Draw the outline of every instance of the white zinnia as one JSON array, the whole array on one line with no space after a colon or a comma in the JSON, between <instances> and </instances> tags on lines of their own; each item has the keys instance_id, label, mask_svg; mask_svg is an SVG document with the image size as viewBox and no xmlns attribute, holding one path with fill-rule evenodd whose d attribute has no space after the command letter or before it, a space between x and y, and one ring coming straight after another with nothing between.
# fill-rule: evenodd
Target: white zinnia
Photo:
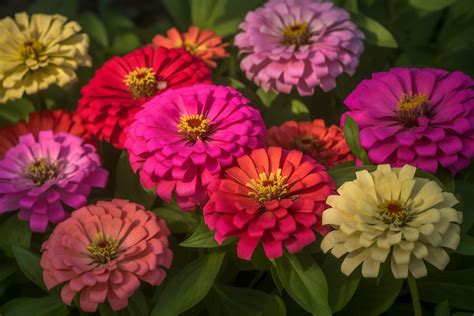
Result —
<instances>
[{"instance_id":1,"label":"white zinnia","mask_svg":"<svg viewBox=\"0 0 474 316\"><path fill-rule=\"evenodd\" d=\"M414 177L417 168L407 165L402 168L392 168L388 165L380 165L375 172L361 171L356 173L357 180L345 182L338 190L339 195L330 195L326 203L332 207L323 212L323 224L330 225L335 229L326 235L321 244L323 252L331 251L333 255L339 258L346 254L340 270L348 276L362 263L362 276L367 277L378 277L380 266L391 254L391 269L395 278L407 278L409 271L416 279L425 276L427 272L424 260L443 271L449 261L449 257L443 247L455 250L460 242L460 224L462 220L462 213L452 208L458 202L453 194L444 192L437 182L422 178Z\"/></svg>"}]
</instances>

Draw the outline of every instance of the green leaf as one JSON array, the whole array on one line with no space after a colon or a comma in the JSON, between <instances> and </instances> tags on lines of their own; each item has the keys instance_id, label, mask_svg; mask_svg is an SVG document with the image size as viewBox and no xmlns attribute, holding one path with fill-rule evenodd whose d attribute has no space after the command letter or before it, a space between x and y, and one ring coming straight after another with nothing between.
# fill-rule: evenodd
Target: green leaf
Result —
<instances>
[{"instance_id":1,"label":"green leaf","mask_svg":"<svg viewBox=\"0 0 474 316\"><path fill-rule=\"evenodd\" d=\"M272 278L278 291L280 295L280 297L282 293L284 288L278 276L278 274L274 265L272 265L270 270Z\"/></svg>"},{"instance_id":2,"label":"green leaf","mask_svg":"<svg viewBox=\"0 0 474 316\"><path fill-rule=\"evenodd\" d=\"M183 0L179 1L173 0L162 0L162 4L166 9L169 14L173 19L179 28L183 30L187 29L191 23L190 8L189 2Z\"/></svg>"},{"instance_id":3,"label":"green leaf","mask_svg":"<svg viewBox=\"0 0 474 316\"><path fill-rule=\"evenodd\" d=\"M245 288L232 287L223 285L219 285L215 284L212 293L215 298L211 306L210 313L211 316L218 316L222 315L233 316L252 316L256 315L261 316L286 316L286 311L285 306L281 298L275 295L271 295L257 290Z\"/></svg>"},{"instance_id":4,"label":"green leaf","mask_svg":"<svg viewBox=\"0 0 474 316\"><path fill-rule=\"evenodd\" d=\"M367 43L369 43L378 46L392 48L397 48L398 44L392 34L382 25L378 22L367 16L355 12L351 12L352 19L362 30L364 32Z\"/></svg>"},{"instance_id":5,"label":"green leaf","mask_svg":"<svg viewBox=\"0 0 474 316\"><path fill-rule=\"evenodd\" d=\"M293 99L291 102L291 106L292 112L295 116L297 116L299 120L309 120L311 119L310 112L308 108L304 103L297 99Z\"/></svg>"},{"instance_id":6,"label":"green leaf","mask_svg":"<svg viewBox=\"0 0 474 316\"><path fill-rule=\"evenodd\" d=\"M0 227L0 248L5 252L7 256L13 257L13 253L12 249L14 246L18 246L26 248L29 248L30 244L31 236L31 231L29 225L27 221L22 221L17 218L17 214L11 214L7 219L1 222Z\"/></svg>"},{"instance_id":7,"label":"green leaf","mask_svg":"<svg viewBox=\"0 0 474 316\"><path fill-rule=\"evenodd\" d=\"M353 273L349 276L344 275L340 270L341 263L334 256L330 255L325 257L325 259L321 268L324 272L329 288L329 304L333 313L341 310L349 302L356 291L361 277L358 273Z\"/></svg>"},{"instance_id":8,"label":"green leaf","mask_svg":"<svg viewBox=\"0 0 474 316\"><path fill-rule=\"evenodd\" d=\"M44 290L47 291L44 285L43 280L43 276L42 278L43 273L42 269L40 265L40 257L29 250L21 247L14 247L13 249L16 260L20 269L25 275L29 279Z\"/></svg>"},{"instance_id":9,"label":"green leaf","mask_svg":"<svg viewBox=\"0 0 474 316\"><path fill-rule=\"evenodd\" d=\"M165 284L160 296L151 314L153 316L174 316L191 308L202 300L207 294L213 285L222 264L225 253L215 253L201 257L189 264L175 275Z\"/></svg>"},{"instance_id":10,"label":"green leaf","mask_svg":"<svg viewBox=\"0 0 474 316\"><path fill-rule=\"evenodd\" d=\"M459 207L463 212L462 232L466 233L470 230L474 223L474 213L472 210L474 203L474 194L472 194L474 191L474 184L468 182L466 181L460 180L456 182L456 193L459 195L458 198L460 202Z\"/></svg>"},{"instance_id":11,"label":"green leaf","mask_svg":"<svg viewBox=\"0 0 474 316\"><path fill-rule=\"evenodd\" d=\"M115 54L120 55L126 54L138 48L142 45L138 36L134 33L130 32L125 32L127 33L122 33L118 34L114 37L113 42L111 48L111 53Z\"/></svg>"},{"instance_id":12,"label":"green leaf","mask_svg":"<svg viewBox=\"0 0 474 316\"><path fill-rule=\"evenodd\" d=\"M14 274L17 270L17 266L13 263L5 263L0 266L0 282L2 282L10 276Z\"/></svg>"},{"instance_id":13,"label":"green leaf","mask_svg":"<svg viewBox=\"0 0 474 316\"><path fill-rule=\"evenodd\" d=\"M76 14L78 7L78 0L66 0L68 1L60 0L36 0L35 2L28 10L29 13L58 14L64 15L69 18L73 18Z\"/></svg>"},{"instance_id":14,"label":"green leaf","mask_svg":"<svg viewBox=\"0 0 474 316\"><path fill-rule=\"evenodd\" d=\"M109 47L109 41L107 31L104 24L96 14L89 12L87 12L82 14L78 17L78 21L82 28L84 32L86 32L90 37L90 38L103 47Z\"/></svg>"},{"instance_id":15,"label":"green leaf","mask_svg":"<svg viewBox=\"0 0 474 316\"><path fill-rule=\"evenodd\" d=\"M216 241L214 237L215 233L209 230L206 224L203 223L199 225L191 236L179 244L183 247L204 248L213 248L222 246L231 243L235 240L232 238L228 238L223 241L222 245L219 245Z\"/></svg>"},{"instance_id":16,"label":"green leaf","mask_svg":"<svg viewBox=\"0 0 474 316\"><path fill-rule=\"evenodd\" d=\"M7 316L23 316L27 315L42 316L64 316L68 315L68 311L67 307L58 297L52 296L37 298L18 298L8 302L0 307L0 314Z\"/></svg>"},{"instance_id":17,"label":"green leaf","mask_svg":"<svg viewBox=\"0 0 474 316\"><path fill-rule=\"evenodd\" d=\"M449 6L455 2L457 0L409 0L409 3L418 9L426 10L431 11L436 11L441 10Z\"/></svg>"},{"instance_id":18,"label":"green leaf","mask_svg":"<svg viewBox=\"0 0 474 316\"><path fill-rule=\"evenodd\" d=\"M154 211L158 216L166 221L167 225L173 233L188 233L194 231L198 225L198 221L194 212L186 212L182 210L175 204L166 204L162 206L154 210Z\"/></svg>"},{"instance_id":19,"label":"green leaf","mask_svg":"<svg viewBox=\"0 0 474 316\"><path fill-rule=\"evenodd\" d=\"M351 151L351 152L365 164L370 164L370 163L366 150L361 147L359 129L355 121L348 115L345 116L344 133L345 140Z\"/></svg>"},{"instance_id":20,"label":"green leaf","mask_svg":"<svg viewBox=\"0 0 474 316\"><path fill-rule=\"evenodd\" d=\"M24 98L22 99L9 101L4 104L1 104L0 119L0 125L13 124L17 122L22 119L26 120L28 118L28 114L35 111L35 108L33 104L29 99Z\"/></svg>"},{"instance_id":21,"label":"green leaf","mask_svg":"<svg viewBox=\"0 0 474 316\"><path fill-rule=\"evenodd\" d=\"M124 151L120 156L116 166L116 175L115 198L123 198L143 205L145 208L150 209L154 203L156 199L156 195L154 190L146 191L142 186L139 179L138 175L133 173L133 171L130 165L127 152Z\"/></svg>"},{"instance_id":22,"label":"green leaf","mask_svg":"<svg viewBox=\"0 0 474 316\"><path fill-rule=\"evenodd\" d=\"M266 107L270 107L272 103L278 96L278 94L271 90L267 91L266 91L261 88L260 87L257 91L257 94L259 98L260 98L262 102Z\"/></svg>"},{"instance_id":23,"label":"green leaf","mask_svg":"<svg viewBox=\"0 0 474 316\"><path fill-rule=\"evenodd\" d=\"M463 255L474 256L474 237L467 235L462 235L460 243L456 251L458 253Z\"/></svg>"},{"instance_id":24,"label":"green leaf","mask_svg":"<svg viewBox=\"0 0 474 316\"><path fill-rule=\"evenodd\" d=\"M137 291L129 300L127 308L128 313L129 311L129 316L136 316L149 315L149 309L148 304L146 298L142 292L141 291Z\"/></svg>"},{"instance_id":25,"label":"green leaf","mask_svg":"<svg viewBox=\"0 0 474 316\"><path fill-rule=\"evenodd\" d=\"M288 254L280 258L274 260L274 264L279 278L283 286L290 296L303 308L309 312L320 316L331 315L331 310L328 303L328 286L324 275L318 264L309 254L302 253L292 255Z\"/></svg>"},{"instance_id":26,"label":"green leaf","mask_svg":"<svg viewBox=\"0 0 474 316\"><path fill-rule=\"evenodd\" d=\"M437 305L435 309L434 316L448 316L452 315L450 313L449 304L447 300L445 300Z\"/></svg>"}]
</instances>

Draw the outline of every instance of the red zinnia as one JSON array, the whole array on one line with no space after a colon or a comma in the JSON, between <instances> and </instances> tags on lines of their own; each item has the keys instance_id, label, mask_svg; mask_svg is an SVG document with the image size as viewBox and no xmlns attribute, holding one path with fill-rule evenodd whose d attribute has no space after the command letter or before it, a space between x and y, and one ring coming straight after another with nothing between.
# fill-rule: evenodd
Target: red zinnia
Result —
<instances>
[{"instance_id":1,"label":"red zinnia","mask_svg":"<svg viewBox=\"0 0 474 316\"><path fill-rule=\"evenodd\" d=\"M136 50L123 57L114 57L105 63L96 73L90 82L81 89L82 97L80 101L78 110L85 122L86 128L95 134L100 139L108 141L117 148L123 148L123 143L125 139L125 131L142 105L155 95L169 89L199 83L211 83L210 71L201 60L182 49L174 49L145 47Z\"/></svg>"},{"instance_id":2,"label":"red zinnia","mask_svg":"<svg viewBox=\"0 0 474 316\"><path fill-rule=\"evenodd\" d=\"M4 157L5 153L12 147L16 146L19 142L19 138L20 136L32 133L35 137L38 137L40 131L52 130L53 133L66 132L73 135L81 137L87 141L91 141L92 136L84 127L79 116L76 112L72 112L65 110L54 110L52 111L47 111L30 113L27 121L21 120L17 124L7 126L0 128L0 159Z\"/></svg>"},{"instance_id":3,"label":"red zinnia","mask_svg":"<svg viewBox=\"0 0 474 316\"><path fill-rule=\"evenodd\" d=\"M327 168L329 168L341 163L354 160L349 148L345 142L343 130L334 124L326 128L324 120L320 119L303 122L288 121L279 126L273 127L268 130L267 143L271 146L279 146L286 149L297 149L312 157Z\"/></svg>"},{"instance_id":4,"label":"red zinnia","mask_svg":"<svg viewBox=\"0 0 474 316\"><path fill-rule=\"evenodd\" d=\"M326 206L326 198L335 190L335 184L323 167L310 157L297 150L287 151L277 147L271 147L267 149L262 148L253 150L251 154L237 158L237 166L227 169L224 177L213 181L208 187L209 195L209 200L203 209L205 222L211 230L216 230L215 238L220 243L227 238L236 236L240 239L237 248L237 253L240 258L249 260L260 241L268 258L275 258L283 255L283 246L292 254L315 241L315 231L325 234L328 228L322 226L321 215Z\"/></svg>"}]
</instances>

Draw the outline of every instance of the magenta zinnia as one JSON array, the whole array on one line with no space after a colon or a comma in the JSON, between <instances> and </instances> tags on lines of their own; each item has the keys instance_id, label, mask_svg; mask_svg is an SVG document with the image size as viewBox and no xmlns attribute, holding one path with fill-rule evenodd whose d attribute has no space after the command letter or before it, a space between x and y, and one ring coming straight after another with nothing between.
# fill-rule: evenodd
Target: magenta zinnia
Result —
<instances>
[{"instance_id":1,"label":"magenta zinnia","mask_svg":"<svg viewBox=\"0 0 474 316\"><path fill-rule=\"evenodd\" d=\"M371 79L365 80L346 98L345 103L351 111L347 112L357 123L360 129L361 144L368 152L369 159L376 164L387 163L399 167L408 164L429 172L436 172L440 167L448 169L454 174L469 165L474 152L474 80L459 71L451 73L440 69L394 68L387 72L373 74Z\"/></svg>"},{"instance_id":2,"label":"magenta zinnia","mask_svg":"<svg viewBox=\"0 0 474 316\"><path fill-rule=\"evenodd\" d=\"M204 202L207 196L206 188L210 181L219 176L226 167L230 166L234 158L241 156L255 148L264 146L265 128L259 112L250 106L249 101L237 91L229 87L206 85L201 84L185 88L169 90L149 101L137 115L128 132L125 147L128 151L132 168L136 171L140 169L139 173L143 185L148 189L155 187L158 195L165 201L170 201L174 193L179 206L186 210L193 210L196 205Z\"/></svg>"},{"instance_id":3,"label":"magenta zinnia","mask_svg":"<svg viewBox=\"0 0 474 316\"><path fill-rule=\"evenodd\" d=\"M96 312L98 305L107 301L114 311L125 308L128 304L128 299L140 287L140 279L154 286L161 284L166 276L165 268L170 268L173 256L168 244L168 237L170 233L165 222L150 211L145 210L143 206L123 200L116 199L109 202L101 201L94 205L87 206L73 212L71 217L57 226L49 238L42 246L43 253L40 264L43 269L43 277L46 287L50 289L60 284L64 284L61 290L61 299L70 306L74 297L77 293L81 310L88 312Z\"/></svg>"},{"instance_id":4,"label":"magenta zinnia","mask_svg":"<svg viewBox=\"0 0 474 316\"><path fill-rule=\"evenodd\" d=\"M335 78L344 72L352 75L357 67L359 57L363 50L363 35L351 20L348 12L328 2L309 0L273 0L255 11L248 13L244 21L239 27L244 31L236 36L235 43L240 49L240 53L246 55L241 62L241 67L247 76L266 91L270 89L284 93L289 93L294 86L301 95L313 95L315 87L319 86L325 91L333 89L336 84Z\"/></svg>"},{"instance_id":5,"label":"magenta zinnia","mask_svg":"<svg viewBox=\"0 0 474 316\"><path fill-rule=\"evenodd\" d=\"M20 137L19 144L9 150L0 162L0 213L19 210L18 217L23 220L28 220L32 231L39 232L45 232L48 222L57 223L65 219L67 215L64 205L74 208L84 206L92 187L105 187L108 176L107 171L101 167L101 162L94 146L86 143L83 139L65 132L54 134L50 131L43 131L39 133L37 140L31 133Z\"/></svg>"}]
</instances>

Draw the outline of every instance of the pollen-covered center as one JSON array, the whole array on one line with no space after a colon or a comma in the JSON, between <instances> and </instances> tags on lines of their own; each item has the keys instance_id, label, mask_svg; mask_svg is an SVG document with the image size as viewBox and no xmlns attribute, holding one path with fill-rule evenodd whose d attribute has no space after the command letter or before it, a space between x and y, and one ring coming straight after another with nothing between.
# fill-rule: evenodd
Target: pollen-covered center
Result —
<instances>
[{"instance_id":1,"label":"pollen-covered center","mask_svg":"<svg viewBox=\"0 0 474 316\"><path fill-rule=\"evenodd\" d=\"M94 241L87 246L87 250L89 251L89 255L95 263L100 264L105 264L117 257L119 246L119 242L115 239L107 235L101 234L103 233L98 233Z\"/></svg>"},{"instance_id":2,"label":"pollen-covered center","mask_svg":"<svg viewBox=\"0 0 474 316\"><path fill-rule=\"evenodd\" d=\"M157 81L155 72L151 68L145 67L139 67L125 75L124 80L124 84L128 87L129 91L135 100L136 99L153 96L157 90L161 90L167 88L167 81Z\"/></svg>"},{"instance_id":3,"label":"pollen-covered center","mask_svg":"<svg viewBox=\"0 0 474 316\"><path fill-rule=\"evenodd\" d=\"M256 199L260 203L264 203L273 200L277 199L278 200L284 198L288 193L288 186L286 177L281 175L282 170L278 169L276 173L272 172L269 174L264 173L260 173L258 179L252 179L245 185L252 190L247 194Z\"/></svg>"},{"instance_id":4,"label":"pollen-covered center","mask_svg":"<svg viewBox=\"0 0 474 316\"><path fill-rule=\"evenodd\" d=\"M430 102L428 96L421 94L417 94L411 95L403 95L399 102L398 109L398 116L401 122L407 127L412 127L417 126L418 122L417 121L418 117L423 116L429 115L430 107Z\"/></svg>"},{"instance_id":5,"label":"pollen-covered center","mask_svg":"<svg viewBox=\"0 0 474 316\"><path fill-rule=\"evenodd\" d=\"M29 164L26 169L26 173L27 177L31 179L36 185L42 185L48 181L53 179L57 177L59 168L57 163L50 162L45 159L39 159Z\"/></svg>"},{"instance_id":6,"label":"pollen-covered center","mask_svg":"<svg viewBox=\"0 0 474 316\"><path fill-rule=\"evenodd\" d=\"M409 213L405 205L399 201L395 200L389 200L382 203L378 206L380 215L385 224L393 224L397 226L403 226L407 222L409 217Z\"/></svg>"},{"instance_id":7,"label":"pollen-covered center","mask_svg":"<svg viewBox=\"0 0 474 316\"><path fill-rule=\"evenodd\" d=\"M30 39L32 40L25 41L24 43L20 44L19 50L24 59L33 59L38 60L40 59L40 55L42 54L44 50L44 46L40 42L35 39Z\"/></svg>"},{"instance_id":8,"label":"pollen-covered center","mask_svg":"<svg viewBox=\"0 0 474 316\"><path fill-rule=\"evenodd\" d=\"M310 43L311 34L308 27L307 23L294 22L296 23L291 24L287 26L283 29L282 39L282 43L289 46L294 45L298 47L302 45L306 45Z\"/></svg>"},{"instance_id":9,"label":"pollen-covered center","mask_svg":"<svg viewBox=\"0 0 474 316\"><path fill-rule=\"evenodd\" d=\"M178 132L182 134L188 141L204 140L207 136L209 132L209 120L205 118L202 114L194 114L192 115L182 115L180 118L180 122L177 127L178 127Z\"/></svg>"}]
</instances>

